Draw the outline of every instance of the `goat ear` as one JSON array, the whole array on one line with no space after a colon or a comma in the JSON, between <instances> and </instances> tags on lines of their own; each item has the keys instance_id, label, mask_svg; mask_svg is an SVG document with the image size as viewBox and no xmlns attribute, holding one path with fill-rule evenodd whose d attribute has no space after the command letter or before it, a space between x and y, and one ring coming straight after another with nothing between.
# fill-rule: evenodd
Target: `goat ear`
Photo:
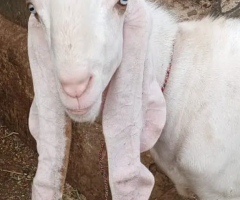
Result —
<instances>
[{"instance_id":1,"label":"goat ear","mask_svg":"<svg viewBox=\"0 0 240 200\"><path fill-rule=\"evenodd\" d=\"M69 129L70 125L67 120L64 109L59 98L50 51L46 37L42 26L35 17L34 15L31 15L29 20L28 31L28 51L34 89L35 94L34 97L34 114L30 112L29 121L33 124L38 124L33 134L37 142L37 149L39 154L38 167L33 183L32 199L61 199L63 186L65 178L67 166L67 161L69 150L70 133Z\"/></svg>"},{"instance_id":2,"label":"goat ear","mask_svg":"<svg viewBox=\"0 0 240 200\"><path fill-rule=\"evenodd\" d=\"M103 122L106 134L116 134L125 127L131 127L135 126L139 129L138 132L141 132L140 136L140 146L141 152L147 151L153 147L159 138L166 121L166 105L164 97L161 90L161 87L156 78L156 66L153 66L152 58L149 52L149 40L152 28L151 14L147 9L142 0L136 0L129 3L128 13L127 14L124 25L124 37L123 58L120 66L110 82L104 107L103 116ZM133 130L132 129L127 131L130 135ZM106 132L109 127L109 133Z\"/></svg>"},{"instance_id":3,"label":"goat ear","mask_svg":"<svg viewBox=\"0 0 240 200\"><path fill-rule=\"evenodd\" d=\"M44 87L41 83L43 78L49 78L54 79L54 76L52 73L52 65L50 53L48 44L41 24L36 18L33 14L31 14L29 19L28 26L28 53L30 65L32 76L35 95L36 96L40 91L45 89L45 92L49 90L49 88L42 88ZM47 73L49 77L46 77ZM54 82L54 80L50 81ZM52 77L49 76L53 75Z\"/></svg>"},{"instance_id":4,"label":"goat ear","mask_svg":"<svg viewBox=\"0 0 240 200\"><path fill-rule=\"evenodd\" d=\"M110 83L103 111L103 128L108 152L109 164L110 184L115 182L113 189L112 194L119 197L115 199L149 199L153 185L153 178L151 174L140 162L140 155L141 151L146 151L153 147L160 135L166 118L166 108L164 99L159 85L156 80L155 69L151 62L148 51L149 45L149 39L151 32L151 16L143 0L136 0L133 2L129 3L130 8L128 9L124 27L124 36L123 57L122 62L112 79Z\"/></svg>"}]
</instances>

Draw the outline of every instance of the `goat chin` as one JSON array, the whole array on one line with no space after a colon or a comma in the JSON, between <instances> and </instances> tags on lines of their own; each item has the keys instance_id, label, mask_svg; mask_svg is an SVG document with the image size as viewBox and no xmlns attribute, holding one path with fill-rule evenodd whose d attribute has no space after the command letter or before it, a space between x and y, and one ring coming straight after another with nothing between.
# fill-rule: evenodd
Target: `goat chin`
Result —
<instances>
[{"instance_id":1,"label":"goat chin","mask_svg":"<svg viewBox=\"0 0 240 200\"><path fill-rule=\"evenodd\" d=\"M68 115L73 121L82 123L84 122L93 123L99 115L101 110L101 101L97 101L97 102L93 104L89 110L84 114L79 114L71 112L70 111L66 109L66 112Z\"/></svg>"}]
</instances>

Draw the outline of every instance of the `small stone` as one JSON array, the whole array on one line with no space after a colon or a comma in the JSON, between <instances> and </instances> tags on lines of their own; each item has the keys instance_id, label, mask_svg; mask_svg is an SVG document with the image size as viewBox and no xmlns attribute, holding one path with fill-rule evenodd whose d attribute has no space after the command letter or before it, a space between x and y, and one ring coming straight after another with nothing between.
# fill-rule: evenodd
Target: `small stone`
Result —
<instances>
[{"instance_id":1,"label":"small stone","mask_svg":"<svg viewBox=\"0 0 240 200\"><path fill-rule=\"evenodd\" d=\"M154 176L157 172L157 167L155 163L151 163L153 164L150 164L149 169L152 173Z\"/></svg>"},{"instance_id":2,"label":"small stone","mask_svg":"<svg viewBox=\"0 0 240 200\"><path fill-rule=\"evenodd\" d=\"M189 11L187 14L189 18L190 17L194 15L197 15L197 11L195 10L191 10L193 11Z\"/></svg>"},{"instance_id":3,"label":"small stone","mask_svg":"<svg viewBox=\"0 0 240 200\"><path fill-rule=\"evenodd\" d=\"M211 4L209 3L204 3L203 6L205 8L210 8L211 6Z\"/></svg>"}]
</instances>

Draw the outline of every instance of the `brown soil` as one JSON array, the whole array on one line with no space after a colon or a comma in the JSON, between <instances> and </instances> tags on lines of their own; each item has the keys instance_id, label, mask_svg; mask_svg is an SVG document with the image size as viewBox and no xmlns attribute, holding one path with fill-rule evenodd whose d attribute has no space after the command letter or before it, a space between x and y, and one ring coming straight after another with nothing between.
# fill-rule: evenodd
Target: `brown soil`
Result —
<instances>
[{"instance_id":1,"label":"brown soil","mask_svg":"<svg viewBox=\"0 0 240 200\"><path fill-rule=\"evenodd\" d=\"M0 125L0 200L31 200L31 186L34 175L36 171L37 163L37 158L38 154L24 144L18 137L18 133L11 132L5 127ZM153 191L152 195L151 200L186 200L179 196L174 188L173 184L169 180L165 175L157 170L156 166L153 165L151 168L152 173L155 175L156 181L156 185ZM86 198L82 195L80 191L73 189L69 184L65 184L63 200L86 200ZM152 159L148 153L146 153L147 155L143 161L145 163L151 163Z\"/></svg>"},{"instance_id":2,"label":"brown soil","mask_svg":"<svg viewBox=\"0 0 240 200\"><path fill-rule=\"evenodd\" d=\"M37 152L35 152L24 144L18 137L18 133L9 132L7 128L3 126L0 126L0 200L31 200L31 184L36 170L37 162ZM70 185L66 184L65 189L63 200L86 200L86 198L78 191L72 188Z\"/></svg>"}]
</instances>

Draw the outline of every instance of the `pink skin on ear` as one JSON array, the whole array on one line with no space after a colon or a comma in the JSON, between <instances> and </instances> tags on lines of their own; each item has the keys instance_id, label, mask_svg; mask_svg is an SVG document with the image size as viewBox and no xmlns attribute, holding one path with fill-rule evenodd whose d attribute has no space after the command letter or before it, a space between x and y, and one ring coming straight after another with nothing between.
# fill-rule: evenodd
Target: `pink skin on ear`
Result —
<instances>
[{"instance_id":1,"label":"pink skin on ear","mask_svg":"<svg viewBox=\"0 0 240 200\"><path fill-rule=\"evenodd\" d=\"M33 181L32 190L32 200L59 200L62 196L62 188L65 178L67 165L65 161L68 156L69 150L68 139L66 136L66 119L64 109L58 96L57 89L54 78L55 77L51 66L51 61L48 46L45 40L43 31L41 26L33 15L31 15L29 20L28 47L29 57L30 63L34 86L35 97L30 111L29 120L29 127L31 132L37 143L37 148L39 155L37 172Z\"/></svg>"},{"instance_id":2,"label":"pink skin on ear","mask_svg":"<svg viewBox=\"0 0 240 200\"><path fill-rule=\"evenodd\" d=\"M152 175L144 165L140 162L140 153L153 147L160 135L166 119L166 107L164 98L159 85L156 80L155 73L155 69L151 62L148 52L148 42L151 31L151 17L143 0L134 0L129 3L124 29L124 47L122 64L121 65L111 80L104 105L103 116L103 127L108 153L109 172L111 191L114 200L145 200L149 199L154 183L154 179Z\"/></svg>"}]
</instances>

